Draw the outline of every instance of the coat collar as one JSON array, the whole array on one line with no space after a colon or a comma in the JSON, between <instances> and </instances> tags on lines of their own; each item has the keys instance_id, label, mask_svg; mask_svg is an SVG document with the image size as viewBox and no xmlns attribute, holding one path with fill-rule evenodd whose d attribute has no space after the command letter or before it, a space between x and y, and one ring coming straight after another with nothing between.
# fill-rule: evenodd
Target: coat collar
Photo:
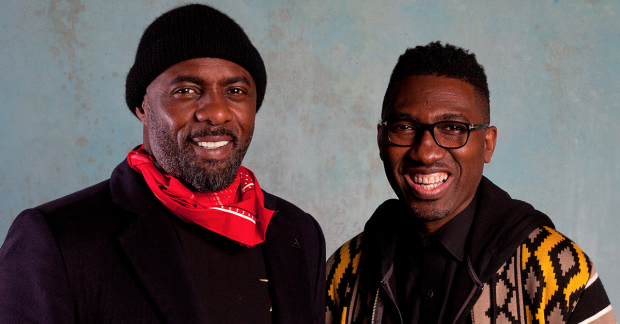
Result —
<instances>
[{"instance_id":1,"label":"coat collar","mask_svg":"<svg viewBox=\"0 0 620 324\"><path fill-rule=\"evenodd\" d=\"M152 193L145 182L139 174L129 167L125 160L113 172L110 182L113 202L134 215L134 219L130 221L127 227L119 233L117 238L128 262L141 285L146 290L145 294L151 298L164 322L173 323L207 323L199 295L195 287L178 239L170 222L168 212Z\"/></svg>"},{"instance_id":2,"label":"coat collar","mask_svg":"<svg viewBox=\"0 0 620 324\"><path fill-rule=\"evenodd\" d=\"M195 287L180 244L169 218L170 214L152 193L142 177L124 161L114 170L110 182L113 202L134 215L126 228L119 233L118 240L133 271L159 311L164 322L177 323L207 323L199 295ZM267 229L265 242L261 244L270 283L275 322L290 323L312 323L312 314L308 306L313 304L307 265L308 263L301 231L279 213L276 196L264 192L266 208L276 210Z\"/></svg>"}]
</instances>

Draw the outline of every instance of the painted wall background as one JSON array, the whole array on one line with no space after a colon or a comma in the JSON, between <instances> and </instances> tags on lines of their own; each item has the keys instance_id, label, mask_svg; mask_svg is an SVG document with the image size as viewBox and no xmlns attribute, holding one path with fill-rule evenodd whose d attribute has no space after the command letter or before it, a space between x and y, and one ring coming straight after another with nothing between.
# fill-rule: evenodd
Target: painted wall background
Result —
<instances>
[{"instance_id":1,"label":"painted wall background","mask_svg":"<svg viewBox=\"0 0 620 324\"><path fill-rule=\"evenodd\" d=\"M595 262L614 305L620 305L620 241L618 212L620 208L620 77L620 3L616 0L566 1L381 1L359 0L317 1L214 1L210 3L225 12L243 26L265 59L269 82L263 107L258 115L254 140L244 164L256 172L262 187L293 202L315 216L325 231L328 254L363 228L364 223L381 201L394 196L385 178L375 139L383 94L396 59L408 47L439 40L471 49L487 70L491 94L492 123L498 127L498 144L492 163L485 168L485 175L517 198L527 201L551 216L559 230L575 240ZM0 240L19 212L106 179L130 149L141 142L141 123L129 113L124 101L124 82L143 29L161 13L186 1L2 0L0 17Z\"/></svg>"}]
</instances>

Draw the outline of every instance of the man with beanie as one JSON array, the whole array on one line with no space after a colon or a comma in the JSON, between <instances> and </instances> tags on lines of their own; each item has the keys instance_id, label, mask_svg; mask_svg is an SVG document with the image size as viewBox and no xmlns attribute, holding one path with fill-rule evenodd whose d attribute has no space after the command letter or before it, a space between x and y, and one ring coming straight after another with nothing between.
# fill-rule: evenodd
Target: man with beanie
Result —
<instances>
[{"instance_id":1,"label":"man with beanie","mask_svg":"<svg viewBox=\"0 0 620 324\"><path fill-rule=\"evenodd\" d=\"M295 206L262 190L254 173L240 165L252 139L256 114L263 101L267 80L262 58L240 26L224 14L208 6L193 4L174 9L157 18L145 31L139 44L134 64L126 78L126 101L130 110L143 124L143 145L135 148L113 172L110 179L65 197L22 212L15 220L0 251L0 323L324 323L325 244L320 227L312 217Z\"/></svg>"}]
</instances>

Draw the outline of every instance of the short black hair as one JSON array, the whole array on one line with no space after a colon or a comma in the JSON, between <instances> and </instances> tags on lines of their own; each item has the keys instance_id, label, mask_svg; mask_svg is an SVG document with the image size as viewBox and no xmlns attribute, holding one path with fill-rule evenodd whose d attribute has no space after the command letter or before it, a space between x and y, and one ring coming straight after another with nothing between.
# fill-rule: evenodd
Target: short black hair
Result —
<instances>
[{"instance_id":1,"label":"short black hair","mask_svg":"<svg viewBox=\"0 0 620 324\"><path fill-rule=\"evenodd\" d=\"M483 66L478 63L474 54L462 48L449 44L442 45L440 41L436 41L423 46L417 46L414 48L409 48L400 57L392 73L384 99L382 111L382 119L387 111L388 106L392 104L392 99L395 84L409 76L422 76L427 75L452 78L471 84L475 89L480 100L483 117L485 123L490 122L490 95L487 82L487 78Z\"/></svg>"}]
</instances>

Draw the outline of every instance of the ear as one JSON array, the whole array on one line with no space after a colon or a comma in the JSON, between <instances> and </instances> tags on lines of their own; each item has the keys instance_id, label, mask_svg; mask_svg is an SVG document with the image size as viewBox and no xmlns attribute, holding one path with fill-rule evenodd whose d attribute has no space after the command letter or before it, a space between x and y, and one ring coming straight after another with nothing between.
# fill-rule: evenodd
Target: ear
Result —
<instances>
[{"instance_id":1,"label":"ear","mask_svg":"<svg viewBox=\"0 0 620 324\"><path fill-rule=\"evenodd\" d=\"M137 117L141 120L144 125L148 125L148 121L149 105L147 96L145 93L141 107L136 107L136 110L135 110Z\"/></svg>"},{"instance_id":2,"label":"ear","mask_svg":"<svg viewBox=\"0 0 620 324\"><path fill-rule=\"evenodd\" d=\"M144 148L149 154L153 155L150 148L149 129L147 126L148 124L148 115L150 112L150 107L148 101L147 95L145 93L141 107L136 107L136 114L138 118L142 121L143 125L143 144Z\"/></svg>"},{"instance_id":3,"label":"ear","mask_svg":"<svg viewBox=\"0 0 620 324\"><path fill-rule=\"evenodd\" d=\"M377 127L377 143L379 150L379 154L382 161L383 161L382 151L383 153L382 146L382 128L381 124L378 124Z\"/></svg>"},{"instance_id":4,"label":"ear","mask_svg":"<svg viewBox=\"0 0 620 324\"><path fill-rule=\"evenodd\" d=\"M484 159L485 163L490 163L492 155L493 155L496 143L497 134L497 130L495 126L489 126L489 127L485 129L484 148Z\"/></svg>"}]
</instances>

